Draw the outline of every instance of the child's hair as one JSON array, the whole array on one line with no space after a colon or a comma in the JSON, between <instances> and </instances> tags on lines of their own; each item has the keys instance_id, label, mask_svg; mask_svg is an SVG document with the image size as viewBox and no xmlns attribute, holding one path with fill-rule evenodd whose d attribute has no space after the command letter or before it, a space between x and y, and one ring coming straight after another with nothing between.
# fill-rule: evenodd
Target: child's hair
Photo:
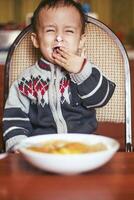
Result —
<instances>
[{"instance_id":1,"label":"child's hair","mask_svg":"<svg viewBox=\"0 0 134 200\"><path fill-rule=\"evenodd\" d=\"M39 15L40 11L46 7L49 9L50 8L56 8L64 6L68 6L68 7L70 6L75 7L78 12L79 12L81 20L82 28L82 32L81 30L82 34L83 34L85 30L85 16L83 12L82 7L80 3L76 2L73 0L42 0L34 12L31 23L32 25L32 27L34 32L37 32L38 20Z\"/></svg>"}]
</instances>

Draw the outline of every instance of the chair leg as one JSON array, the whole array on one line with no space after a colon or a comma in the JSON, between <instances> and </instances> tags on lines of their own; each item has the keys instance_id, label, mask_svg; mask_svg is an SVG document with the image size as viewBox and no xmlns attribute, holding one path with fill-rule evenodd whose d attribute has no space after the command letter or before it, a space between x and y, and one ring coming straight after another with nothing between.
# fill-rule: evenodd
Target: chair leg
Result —
<instances>
[{"instance_id":1,"label":"chair leg","mask_svg":"<svg viewBox=\"0 0 134 200\"><path fill-rule=\"evenodd\" d=\"M126 146L126 152L133 152L133 145L131 143L127 143Z\"/></svg>"}]
</instances>

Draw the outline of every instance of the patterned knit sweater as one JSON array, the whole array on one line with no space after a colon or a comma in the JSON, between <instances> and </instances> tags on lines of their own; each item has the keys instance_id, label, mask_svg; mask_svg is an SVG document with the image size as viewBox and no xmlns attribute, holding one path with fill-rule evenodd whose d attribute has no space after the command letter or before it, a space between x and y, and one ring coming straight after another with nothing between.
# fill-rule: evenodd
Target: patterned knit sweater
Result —
<instances>
[{"instance_id":1,"label":"patterned knit sweater","mask_svg":"<svg viewBox=\"0 0 134 200\"><path fill-rule=\"evenodd\" d=\"M36 64L28 68L20 75L19 79L14 82L11 87L8 98L6 102L4 113L3 124L4 131L3 135L6 146L7 151L12 149L18 143L23 139L30 136L36 135L58 133L58 134L67 133L92 133L96 130L97 124L96 117L95 108L103 106L108 102L114 92L115 84L103 76L99 69L93 64L87 61L84 66L81 72L76 74L69 73L58 66L55 66L41 58Z\"/></svg>"}]
</instances>

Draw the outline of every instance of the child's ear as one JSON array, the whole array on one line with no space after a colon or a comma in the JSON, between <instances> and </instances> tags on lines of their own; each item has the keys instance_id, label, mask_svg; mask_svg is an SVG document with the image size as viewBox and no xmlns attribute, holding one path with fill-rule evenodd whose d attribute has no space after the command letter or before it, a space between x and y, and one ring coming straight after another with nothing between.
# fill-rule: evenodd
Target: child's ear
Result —
<instances>
[{"instance_id":1,"label":"child's ear","mask_svg":"<svg viewBox=\"0 0 134 200\"><path fill-rule=\"evenodd\" d=\"M80 50L81 49L83 49L86 38L85 34L84 33L81 37L79 45Z\"/></svg>"},{"instance_id":2,"label":"child's ear","mask_svg":"<svg viewBox=\"0 0 134 200\"><path fill-rule=\"evenodd\" d=\"M85 49L84 45L86 38L85 34L84 33L81 37L78 50L77 54L82 57L85 57Z\"/></svg>"},{"instance_id":3,"label":"child's ear","mask_svg":"<svg viewBox=\"0 0 134 200\"><path fill-rule=\"evenodd\" d=\"M39 46L38 37L36 33L31 33L31 39L33 44L35 48L39 48Z\"/></svg>"}]
</instances>

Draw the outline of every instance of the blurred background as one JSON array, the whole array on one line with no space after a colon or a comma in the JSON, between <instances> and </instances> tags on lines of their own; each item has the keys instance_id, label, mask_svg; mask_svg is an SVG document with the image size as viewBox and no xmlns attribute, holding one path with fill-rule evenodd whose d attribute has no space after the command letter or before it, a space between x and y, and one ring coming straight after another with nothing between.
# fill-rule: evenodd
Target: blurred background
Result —
<instances>
[{"instance_id":1,"label":"blurred background","mask_svg":"<svg viewBox=\"0 0 134 200\"><path fill-rule=\"evenodd\" d=\"M96 14L94 16L98 18L112 29L119 37L125 45L132 46L134 47L134 0L79 0L79 2L84 5L83 6L84 11L85 11ZM29 22L29 20L32 15L33 11L36 7L40 1L41 0L0 0L0 6L1 10L0 15L0 30L10 30L12 29L16 30L20 30L24 28Z\"/></svg>"},{"instance_id":2,"label":"blurred background","mask_svg":"<svg viewBox=\"0 0 134 200\"><path fill-rule=\"evenodd\" d=\"M93 17L97 18L110 27L116 34L123 43L128 50L134 48L134 0L79 0L83 7L83 11L87 14L92 16ZM0 9L1 7L0 17L0 63L4 63L6 56L6 52L11 44L15 38L23 28L29 24L34 10L37 6L40 1L41 0L0 0Z\"/></svg>"}]
</instances>

